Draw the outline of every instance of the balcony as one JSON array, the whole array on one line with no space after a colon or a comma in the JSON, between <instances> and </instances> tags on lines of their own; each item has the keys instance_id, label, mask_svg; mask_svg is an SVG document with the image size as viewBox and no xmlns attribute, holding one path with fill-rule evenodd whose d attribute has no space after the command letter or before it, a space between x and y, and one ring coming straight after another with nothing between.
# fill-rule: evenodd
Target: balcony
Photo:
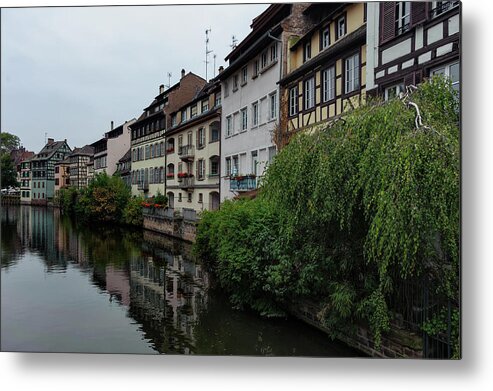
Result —
<instances>
[{"instance_id":1,"label":"balcony","mask_svg":"<svg viewBox=\"0 0 493 391\"><path fill-rule=\"evenodd\" d=\"M183 145L185 146L180 146L178 150L178 154L181 160L193 160L194 158L194 149L193 145Z\"/></svg>"},{"instance_id":2,"label":"balcony","mask_svg":"<svg viewBox=\"0 0 493 391\"><path fill-rule=\"evenodd\" d=\"M253 190L257 188L257 180L255 176L253 175L248 175L246 176L235 176L230 178L230 190L232 191L241 192Z\"/></svg>"},{"instance_id":3,"label":"balcony","mask_svg":"<svg viewBox=\"0 0 493 391\"><path fill-rule=\"evenodd\" d=\"M147 181L142 181L138 183L138 190L147 191L149 190L149 182Z\"/></svg>"},{"instance_id":4,"label":"balcony","mask_svg":"<svg viewBox=\"0 0 493 391\"><path fill-rule=\"evenodd\" d=\"M179 182L179 187L182 189L186 189L193 190L194 184L194 177L188 177L184 178L179 178L181 179Z\"/></svg>"}]
</instances>

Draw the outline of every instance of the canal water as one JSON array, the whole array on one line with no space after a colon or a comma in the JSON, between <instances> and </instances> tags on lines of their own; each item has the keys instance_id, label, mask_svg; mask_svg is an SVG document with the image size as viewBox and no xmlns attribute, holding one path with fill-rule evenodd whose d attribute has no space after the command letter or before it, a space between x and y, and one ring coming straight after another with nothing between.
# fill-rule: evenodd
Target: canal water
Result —
<instances>
[{"instance_id":1,"label":"canal water","mask_svg":"<svg viewBox=\"0 0 493 391\"><path fill-rule=\"evenodd\" d=\"M211 286L209 276L193 258L190 244L146 231L135 231L118 227L82 226L59 214L58 209L24 206L2 206L1 225L1 351L175 354L351 357L362 355L347 346L329 339L326 335L295 319L267 319L250 312L232 309L225 295Z\"/></svg>"}]
</instances>

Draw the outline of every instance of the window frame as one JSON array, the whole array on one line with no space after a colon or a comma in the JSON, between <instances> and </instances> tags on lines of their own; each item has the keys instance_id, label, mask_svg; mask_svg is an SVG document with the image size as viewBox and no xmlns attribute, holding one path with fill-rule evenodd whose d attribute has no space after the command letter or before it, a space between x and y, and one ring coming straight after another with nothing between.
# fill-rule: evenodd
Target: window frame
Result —
<instances>
[{"instance_id":1,"label":"window frame","mask_svg":"<svg viewBox=\"0 0 493 391\"><path fill-rule=\"evenodd\" d=\"M351 95L357 93L361 88L361 54L359 48L357 51L345 57L343 62L343 66L344 86L343 84L344 91L344 95ZM354 59L355 55L358 57L357 66L357 74L358 85L354 87L354 82L355 78L354 77L356 73L354 71L356 67L354 67L354 61L353 63L352 74L353 78L351 79L353 83L352 89L348 91L348 80L350 80L348 77L348 72L347 61L350 59Z\"/></svg>"},{"instance_id":2,"label":"window frame","mask_svg":"<svg viewBox=\"0 0 493 391\"><path fill-rule=\"evenodd\" d=\"M321 99L322 103L328 103L336 99L336 69L335 64L333 64L321 70ZM326 75L326 73L332 71L329 81L331 81L333 85L328 86ZM333 93L326 96L329 91L330 94L330 90Z\"/></svg>"},{"instance_id":3,"label":"window frame","mask_svg":"<svg viewBox=\"0 0 493 391\"><path fill-rule=\"evenodd\" d=\"M330 25L328 25L326 26L320 30L320 51L327 49L330 45ZM327 35L325 38L325 33L327 33ZM326 40L324 39L327 38Z\"/></svg>"},{"instance_id":4,"label":"window frame","mask_svg":"<svg viewBox=\"0 0 493 391\"><path fill-rule=\"evenodd\" d=\"M303 80L303 107L304 111L307 111L315 109L315 75L312 75ZM310 96L308 95L308 91L309 91L307 87L309 82L313 82L312 89L310 92ZM308 104L308 98L311 98L312 105L310 107Z\"/></svg>"},{"instance_id":5,"label":"window frame","mask_svg":"<svg viewBox=\"0 0 493 391\"><path fill-rule=\"evenodd\" d=\"M346 13L344 13L336 19L335 29L336 39L337 40L346 35L347 33L347 20ZM340 25L341 20L343 22L343 26L342 26L344 29L341 33L341 23Z\"/></svg>"},{"instance_id":6,"label":"window frame","mask_svg":"<svg viewBox=\"0 0 493 391\"><path fill-rule=\"evenodd\" d=\"M240 110L241 116L240 131L243 132L247 130L248 128L248 111L247 107L245 107Z\"/></svg>"},{"instance_id":7,"label":"window frame","mask_svg":"<svg viewBox=\"0 0 493 391\"><path fill-rule=\"evenodd\" d=\"M310 39L306 42L304 43L303 48L303 62L307 62L308 61L312 58L311 43L311 36Z\"/></svg>"}]
</instances>

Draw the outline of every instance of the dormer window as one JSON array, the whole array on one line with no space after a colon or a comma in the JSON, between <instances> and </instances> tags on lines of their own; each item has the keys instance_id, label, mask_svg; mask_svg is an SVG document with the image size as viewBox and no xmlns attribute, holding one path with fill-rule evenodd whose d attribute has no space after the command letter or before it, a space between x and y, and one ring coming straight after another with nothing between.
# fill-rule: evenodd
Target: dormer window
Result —
<instances>
[{"instance_id":1,"label":"dormer window","mask_svg":"<svg viewBox=\"0 0 493 391\"><path fill-rule=\"evenodd\" d=\"M195 105L191 107L191 114L190 118L194 118L197 114L197 105Z\"/></svg>"},{"instance_id":2,"label":"dormer window","mask_svg":"<svg viewBox=\"0 0 493 391\"><path fill-rule=\"evenodd\" d=\"M237 74L233 76L233 91L236 91L238 88L239 82L239 78L238 74Z\"/></svg>"},{"instance_id":3,"label":"dormer window","mask_svg":"<svg viewBox=\"0 0 493 391\"><path fill-rule=\"evenodd\" d=\"M337 35L336 39L338 39L346 34L346 20L345 15L343 15L337 20L336 29L336 35Z\"/></svg>"},{"instance_id":4,"label":"dormer window","mask_svg":"<svg viewBox=\"0 0 493 391\"><path fill-rule=\"evenodd\" d=\"M324 28L321 33L321 48L322 50L327 49L330 43L329 27L328 26Z\"/></svg>"},{"instance_id":5,"label":"dormer window","mask_svg":"<svg viewBox=\"0 0 493 391\"><path fill-rule=\"evenodd\" d=\"M311 42L309 41L305 43L304 48L304 62L305 62L311 59Z\"/></svg>"},{"instance_id":6,"label":"dormer window","mask_svg":"<svg viewBox=\"0 0 493 391\"><path fill-rule=\"evenodd\" d=\"M185 109L181 111L181 122L183 122L187 121L187 110Z\"/></svg>"}]
</instances>

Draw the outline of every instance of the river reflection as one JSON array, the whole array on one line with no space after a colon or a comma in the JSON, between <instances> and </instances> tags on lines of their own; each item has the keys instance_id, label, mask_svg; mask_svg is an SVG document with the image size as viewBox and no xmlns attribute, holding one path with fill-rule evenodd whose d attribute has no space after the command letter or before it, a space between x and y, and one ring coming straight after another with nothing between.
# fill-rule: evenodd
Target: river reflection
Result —
<instances>
[{"instance_id":1,"label":"river reflection","mask_svg":"<svg viewBox=\"0 0 493 391\"><path fill-rule=\"evenodd\" d=\"M76 225L69 219L60 215L58 210L38 207L2 207L1 264L1 301L2 351L13 351L198 354L245 355L357 356L357 352L343 345L329 340L327 336L298 321L290 319L273 320L261 318L252 313L232 310L226 298L219 292L211 288L208 275L194 259L189 244L147 231L143 232L115 227Z\"/></svg>"}]
</instances>

